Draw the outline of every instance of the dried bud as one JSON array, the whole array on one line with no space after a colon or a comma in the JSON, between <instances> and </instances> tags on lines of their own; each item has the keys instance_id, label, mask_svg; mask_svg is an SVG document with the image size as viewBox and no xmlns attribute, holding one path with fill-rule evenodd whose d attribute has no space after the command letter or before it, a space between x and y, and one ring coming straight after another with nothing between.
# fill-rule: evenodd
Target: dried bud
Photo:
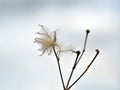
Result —
<instances>
[{"instance_id":1,"label":"dried bud","mask_svg":"<svg viewBox=\"0 0 120 90\"><path fill-rule=\"evenodd\" d=\"M85 31L88 33L91 31L88 29Z\"/></svg>"},{"instance_id":2,"label":"dried bud","mask_svg":"<svg viewBox=\"0 0 120 90\"><path fill-rule=\"evenodd\" d=\"M76 51L76 52L79 56L80 52L80 51Z\"/></svg>"},{"instance_id":3,"label":"dried bud","mask_svg":"<svg viewBox=\"0 0 120 90\"><path fill-rule=\"evenodd\" d=\"M99 49L94 50L98 53L100 52Z\"/></svg>"}]
</instances>

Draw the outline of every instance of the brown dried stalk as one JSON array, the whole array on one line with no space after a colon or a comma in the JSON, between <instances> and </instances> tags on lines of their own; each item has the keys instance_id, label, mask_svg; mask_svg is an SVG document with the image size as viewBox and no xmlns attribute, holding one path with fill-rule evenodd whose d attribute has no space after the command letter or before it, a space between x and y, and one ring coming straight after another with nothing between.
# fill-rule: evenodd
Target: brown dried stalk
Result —
<instances>
[{"instance_id":1,"label":"brown dried stalk","mask_svg":"<svg viewBox=\"0 0 120 90\"><path fill-rule=\"evenodd\" d=\"M90 31L88 30L86 30L86 34L84 43L82 52L80 55L80 51L66 50L64 51L72 51L72 52L77 54L76 57L76 58L73 65L72 69L68 78L68 80L66 85L65 87L65 83L64 81L62 72L60 62L60 58L57 52L64 52L60 50L62 49L61 48L57 42L56 33L54 30L53 35L50 35L43 26L44 25L40 25L43 31L41 34L41 32L37 32L37 34L41 35L39 36L44 36L42 37L35 38L35 41L34 42L42 46L42 48L38 50L42 51L42 55L41 53L42 56L47 50L48 54L49 55L50 55L52 51L52 49L57 60L57 63L58 67L61 80L63 86L63 90L70 90L71 88L72 87L77 83L88 70L95 60L99 53L99 51L100 50L96 49L96 53L91 62L90 63L79 77L69 86L69 84L71 80L73 74L76 68L76 67L80 61L84 54L85 53L87 41L88 35Z\"/></svg>"}]
</instances>

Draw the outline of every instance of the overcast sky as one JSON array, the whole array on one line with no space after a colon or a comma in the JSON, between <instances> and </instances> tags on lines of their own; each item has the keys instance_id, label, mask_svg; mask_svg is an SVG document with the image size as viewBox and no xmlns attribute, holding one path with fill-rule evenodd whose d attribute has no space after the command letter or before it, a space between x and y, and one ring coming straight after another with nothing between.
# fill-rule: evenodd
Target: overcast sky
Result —
<instances>
[{"instance_id":1,"label":"overcast sky","mask_svg":"<svg viewBox=\"0 0 120 90\"><path fill-rule=\"evenodd\" d=\"M54 55L48 56L47 55L39 56L40 52L36 50L39 48L33 41L36 36L34 33L40 31L40 27L37 25L41 24L47 27L52 31L56 30L57 32L58 38L62 45L69 48L73 48L76 50L82 50L85 34L86 28L91 30L88 40L87 47L87 51L81 63L77 69L72 81L76 79L85 68L95 54L95 49L97 48L101 50L100 54L87 73L83 77L71 90L120 90L120 68L119 45L120 45L119 41L120 35L119 37L120 25L119 27L120 21L120 1L118 0L60 0L0 0L0 90L62 90L62 86L59 75L56 60ZM64 77L66 81L69 73L68 71L72 68L69 68L72 64L74 56L75 55L68 54L65 56L63 56L63 60L61 62L64 68L63 67ZM69 55L69 59L68 56Z\"/></svg>"}]
</instances>

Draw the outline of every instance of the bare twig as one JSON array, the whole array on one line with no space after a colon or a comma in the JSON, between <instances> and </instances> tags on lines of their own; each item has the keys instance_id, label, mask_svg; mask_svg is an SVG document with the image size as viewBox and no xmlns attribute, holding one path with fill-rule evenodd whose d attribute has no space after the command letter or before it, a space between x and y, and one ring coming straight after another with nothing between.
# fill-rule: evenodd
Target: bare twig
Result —
<instances>
[{"instance_id":1,"label":"bare twig","mask_svg":"<svg viewBox=\"0 0 120 90\"><path fill-rule=\"evenodd\" d=\"M76 64L78 64L82 57L86 49L86 46L88 35L90 31L91 30L86 30L86 34L85 38L84 45L82 52Z\"/></svg>"},{"instance_id":2,"label":"bare twig","mask_svg":"<svg viewBox=\"0 0 120 90\"><path fill-rule=\"evenodd\" d=\"M67 82L66 88L68 88L68 86L70 82L72 76L77 64L76 65L77 61L77 60L80 54L80 51L76 51L77 56L76 57L73 67L70 74L69 78Z\"/></svg>"},{"instance_id":3,"label":"bare twig","mask_svg":"<svg viewBox=\"0 0 120 90\"><path fill-rule=\"evenodd\" d=\"M54 46L53 49L53 50L56 57L58 66L61 79L63 87L64 90L65 90L65 86L62 74L60 63L59 61L59 57L58 57Z\"/></svg>"}]
</instances>

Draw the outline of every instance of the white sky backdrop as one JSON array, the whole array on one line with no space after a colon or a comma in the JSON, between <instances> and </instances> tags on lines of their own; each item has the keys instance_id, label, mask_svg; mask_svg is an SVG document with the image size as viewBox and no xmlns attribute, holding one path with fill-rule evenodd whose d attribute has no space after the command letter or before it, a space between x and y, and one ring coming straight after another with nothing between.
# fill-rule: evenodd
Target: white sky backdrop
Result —
<instances>
[{"instance_id":1,"label":"white sky backdrop","mask_svg":"<svg viewBox=\"0 0 120 90\"><path fill-rule=\"evenodd\" d=\"M52 54L52 56L43 55L42 57L38 56L40 52L37 51L38 47L37 45L33 43L35 36L36 38L35 32L37 32L41 29L38 27L38 23L44 25L52 30L57 30L57 33L63 45L67 45L71 47L75 48L75 50L82 49L86 29L90 29L91 31L90 35L88 39L87 50L86 54L83 58L83 60L77 69L74 79L79 75L82 70L86 67L89 61L95 54L94 49L99 48L101 52L96 60L89 70L85 75L71 90L120 90L120 72L119 67L120 69L119 45L119 41L120 35L119 37L120 19L119 21L120 15L120 0L73 0L75 1L69 0L0 0L0 90L62 90L62 87L55 58ZM70 57L65 56L62 63L64 66L63 72L66 73L71 68L69 68L72 62L74 55ZM65 81L67 74L65 74Z\"/></svg>"}]
</instances>

